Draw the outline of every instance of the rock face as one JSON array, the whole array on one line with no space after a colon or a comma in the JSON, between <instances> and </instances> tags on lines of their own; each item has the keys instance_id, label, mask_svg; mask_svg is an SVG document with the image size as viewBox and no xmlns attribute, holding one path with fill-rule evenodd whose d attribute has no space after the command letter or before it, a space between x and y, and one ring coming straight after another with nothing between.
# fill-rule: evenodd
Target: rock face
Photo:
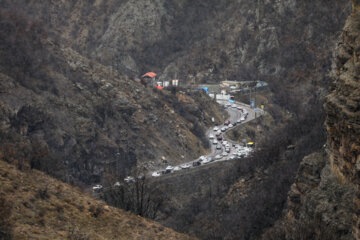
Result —
<instances>
[{"instance_id":1,"label":"rock face","mask_svg":"<svg viewBox=\"0 0 360 240\"><path fill-rule=\"evenodd\" d=\"M332 171L329 162L329 157L323 149L322 151L312 154L304 158L300 166L294 183L288 195L286 222L297 222L304 225L311 224L318 228L318 236L321 236L321 227L325 225L327 230L333 234L336 239L352 239L352 214L354 210L352 200L355 195L354 189L350 186L344 185L339 182Z\"/></svg>"},{"instance_id":2,"label":"rock face","mask_svg":"<svg viewBox=\"0 0 360 240\"><path fill-rule=\"evenodd\" d=\"M351 15L347 21L342 35L342 39L338 46L337 68L334 76L335 80L331 94L328 96L326 106L327 118L326 122L327 126L329 148L331 152L330 157L331 166L332 170L341 183L354 185L359 191L360 181L360 87L360 80L359 82L360 68L359 52L360 46L360 1L353 1L353 10ZM355 200L355 211L353 231L356 238L360 238L360 218L359 214L360 204L359 194Z\"/></svg>"},{"instance_id":3,"label":"rock face","mask_svg":"<svg viewBox=\"0 0 360 240\"><path fill-rule=\"evenodd\" d=\"M325 105L328 146L323 151L312 154L303 159L294 182L288 195L287 207L284 219L275 224L274 228L265 233L263 240L271 236L280 236L290 239L301 231L312 234L320 239L360 239L360 217L359 213L360 205L359 191L360 181L360 95L360 84L359 80L360 68L359 54L360 44L360 1L353 1L353 10L346 23L336 50L336 65L332 74L333 82L330 88L331 93L327 96Z\"/></svg>"}]
</instances>

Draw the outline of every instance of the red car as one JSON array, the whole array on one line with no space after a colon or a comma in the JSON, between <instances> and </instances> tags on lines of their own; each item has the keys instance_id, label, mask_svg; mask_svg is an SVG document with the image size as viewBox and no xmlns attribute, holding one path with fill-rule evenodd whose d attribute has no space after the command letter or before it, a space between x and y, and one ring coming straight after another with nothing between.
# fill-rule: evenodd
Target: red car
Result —
<instances>
[{"instance_id":1,"label":"red car","mask_svg":"<svg viewBox=\"0 0 360 240\"><path fill-rule=\"evenodd\" d=\"M227 126L228 125L231 123L230 120L226 120L224 124L225 125Z\"/></svg>"}]
</instances>

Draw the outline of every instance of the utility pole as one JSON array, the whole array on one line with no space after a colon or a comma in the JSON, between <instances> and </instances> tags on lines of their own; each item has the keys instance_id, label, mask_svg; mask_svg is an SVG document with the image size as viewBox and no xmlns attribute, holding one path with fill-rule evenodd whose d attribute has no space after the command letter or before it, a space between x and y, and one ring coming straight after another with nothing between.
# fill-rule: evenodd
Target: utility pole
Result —
<instances>
[{"instance_id":1,"label":"utility pole","mask_svg":"<svg viewBox=\"0 0 360 240\"><path fill-rule=\"evenodd\" d=\"M255 91L254 104L255 109L256 107L256 102L257 88L257 83L255 86Z\"/></svg>"},{"instance_id":2,"label":"utility pole","mask_svg":"<svg viewBox=\"0 0 360 240\"><path fill-rule=\"evenodd\" d=\"M250 97L249 102L251 106L251 86L249 87L250 91ZM249 85L248 84L248 86L249 86Z\"/></svg>"}]
</instances>

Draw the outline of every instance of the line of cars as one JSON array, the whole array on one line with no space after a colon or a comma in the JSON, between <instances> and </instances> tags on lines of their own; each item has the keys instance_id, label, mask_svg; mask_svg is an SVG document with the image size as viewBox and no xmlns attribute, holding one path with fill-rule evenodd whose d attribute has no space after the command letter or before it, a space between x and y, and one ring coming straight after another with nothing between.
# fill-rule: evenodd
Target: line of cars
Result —
<instances>
[{"instance_id":1,"label":"line of cars","mask_svg":"<svg viewBox=\"0 0 360 240\"><path fill-rule=\"evenodd\" d=\"M181 170L189 169L189 168L207 164L216 160L214 159L216 158L212 157L201 156L200 158L196 160L191 163L186 163L179 166L174 166L176 167L171 166L167 166L165 170L160 171L156 171L152 173L153 178L154 177L158 177L162 175L167 174Z\"/></svg>"},{"instance_id":2,"label":"line of cars","mask_svg":"<svg viewBox=\"0 0 360 240\"><path fill-rule=\"evenodd\" d=\"M136 178L132 176L128 176L124 178L124 182L128 184L135 183L137 181L146 179L144 175L140 175L136 177ZM98 184L92 187L93 192L100 192L105 189L104 188L102 185ZM118 181L113 184L113 187L119 187L123 185L123 184Z\"/></svg>"},{"instance_id":3,"label":"line of cars","mask_svg":"<svg viewBox=\"0 0 360 240\"><path fill-rule=\"evenodd\" d=\"M215 159L218 160L222 159L224 157L228 157L231 152L231 156L227 159L232 160L241 157L247 156L249 152L248 150L244 150L238 145L234 143L233 142L232 147L236 149L232 153L230 144L226 141L223 141L222 133L240 123L244 122L247 118L249 113L246 109L234 104L227 103L226 105L225 103L225 108L229 108L229 107L238 109L241 113L241 117L232 123L229 119L225 121L223 127L217 126L214 127L213 130L215 132L216 138L212 132L209 136L210 140L214 139L212 144L216 145L216 150L221 150L223 146L224 147L224 151L222 153L215 156Z\"/></svg>"},{"instance_id":4,"label":"line of cars","mask_svg":"<svg viewBox=\"0 0 360 240\"><path fill-rule=\"evenodd\" d=\"M209 136L210 141L212 141L213 145L216 145L216 150L221 150L223 146L226 149L222 153L215 156L215 157L211 156L207 157L203 156L196 160L191 163L186 163L179 166L173 167L168 165L165 170L152 172L152 177L158 177L162 175L178 171L184 169L189 169L189 168L207 164L216 160L220 160L224 157L228 157L231 151L231 147L229 143L223 139L222 133L229 129L246 120L248 113L245 109L235 104L226 104L225 107L229 107L236 108L242 112L241 118L236 121L232 122L230 120L226 120L220 129L220 126L215 126ZM230 160L245 156L243 153L239 154L239 145L234 144L232 146L236 148L236 152L229 158Z\"/></svg>"},{"instance_id":5,"label":"line of cars","mask_svg":"<svg viewBox=\"0 0 360 240\"><path fill-rule=\"evenodd\" d=\"M226 105L225 103L225 108L235 108L241 111L242 112L242 116L235 122L237 123L241 123L247 119L249 113L248 113L246 109L242 107L235 104L233 104L227 103Z\"/></svg>"}]
</instances>

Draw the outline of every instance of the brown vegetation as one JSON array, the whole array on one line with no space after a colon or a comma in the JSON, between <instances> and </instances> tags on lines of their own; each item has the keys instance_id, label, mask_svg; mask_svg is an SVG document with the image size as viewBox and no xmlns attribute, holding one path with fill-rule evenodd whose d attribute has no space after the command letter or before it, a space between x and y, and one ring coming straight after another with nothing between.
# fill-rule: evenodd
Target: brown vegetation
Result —
<instances>
[{"instance_id":1,"label":"brown vegetation","mask_svg":"<svg viewBox=\"0 0 360 240\"><path fill-rule=\"evenodd\" d=\"M94 200L85 193L76 188L56 180L39 171L30 169L22 171L17 170L14 166L6 163L0 159L0 239L38 239L102 239L190 239L190 238L163 227L156 223L113 207L108 206L103 202Z\"/></svg>"}]
</instances>

